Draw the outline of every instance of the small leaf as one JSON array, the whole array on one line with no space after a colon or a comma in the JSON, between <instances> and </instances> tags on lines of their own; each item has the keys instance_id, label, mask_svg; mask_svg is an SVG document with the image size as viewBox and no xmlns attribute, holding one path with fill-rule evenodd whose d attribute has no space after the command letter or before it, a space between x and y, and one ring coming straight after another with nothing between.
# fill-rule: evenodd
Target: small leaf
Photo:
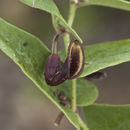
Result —
<instances>
[{"instance_id":1,"label":"small leaf","mask_svg":"<svg viewBox=\"0 0 130 130\"><path fill-rule=\"evenodd\" d=\"M94 5L103 6L115 8L119 9L126 10L130 11L130 2L129 2L126 0L84 0L82 1L86 2L86 6L90 5Z\"/></svg>"},{"instance_id":2,"label":"small leaf","mask_svg":"<svg viewBox=\"0 0 130 130\"><path fill-rule=\"evenodd\" d=\"M82 44L82 41L80 37L78 35L74 30L74 29L71 28L67 23L63 17L60 13L60 12L56 5L53 1L54 0L19 0L25 4L29 5L29 6L43 10L57 17L58 24L59 24L66 29L68 29Z\"/></svg>"},{"instance_id":3,"label":"small leaf","mask_svg":"<svg viewBox=\"0 0 130 130\"><path fill-rule=\"evenodd\" d=\"M130 128L130 122L129 124L130 118L130 105L116 105L118 106L110 105L90 105L92 106L84 107L83 109L85 116L87 124L87 125L90 129L91 130L129 130Z\"/></svg>"},{"instance_id":4,"label":"small leaf","mask_svg":"<svg viewBox=\"0 0 130 130\"><path fill-rule=\"evenodd\" d=\"M0 18L0 49L12 59L22 70L36 85L53 103L55 103L58 108L66 115L69 120L75 127L79 129L79 124L77 115L69 109L60 105L59 102L59 101L53 94L52 87L49 86L45 83L44 74L45 63L47 58L50 53L48 49L39 39L28 33L22 30L15 27L16 26L11 25Z\"/></svg>"},{"instance_id":5,"label":"small leaf","mask_svg":"<svg viewBox=\"0 0 130 130\"><path fill-rule=\"evenodd\" d=\"M84 79L79 78L81 79L77 79L77 105L80 106L85 106L90 105L94 103L98 96L98 91L96 87L91 83ZM67 97L67 98L71 103L71 96L72 86L71 88L72 84L71 84L72 82L71 81L67 81L65 82L58 87L56 88L52 88L54 89L58 89L60 91L64 92Z\"/></svg>"},{"instance_id":6,"label":"small leaf","mask_svg":"<svg viewBox=\"0 0 130 130\"><path fill-rule=\"evenodd\" d=\"M80 106L87 106L93 104L96 100L98 96L98 91L96 87L90 82L86 80L82 79L78 79L77 82L77 105Z\"/></svg>"}]
</instances>

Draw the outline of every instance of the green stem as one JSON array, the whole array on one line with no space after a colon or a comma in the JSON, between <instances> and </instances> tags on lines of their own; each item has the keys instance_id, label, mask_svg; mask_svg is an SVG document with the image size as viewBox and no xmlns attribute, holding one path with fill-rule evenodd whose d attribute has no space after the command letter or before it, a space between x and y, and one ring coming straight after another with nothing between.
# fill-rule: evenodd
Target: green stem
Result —
<instances>
[{"instance_id":1,"label":"green stem","mask_svg":"<svg viewBox=\"0 0 130 130\"><path fill-rule=\"evenodd\" d=\"M72 101L72 105L71 103L72 107L72 109L75 113L76 109L76 98L77 100L76 95L76 79L73 79L72 82L72 99L71 97Z\"/></svg>"},{"instance_id":2,"label":"green stem","mask_svg":"<svg viewBox=\"0 0 130 130\"><path fill-rule=\"evenodd\" d=\"M52 44L52 55L53 53L58 54L58 42L59 34L56 34L53 39Z\"/></svg>"},{"instance_id":3,"label":"green stem","mask_svg":"<svg viewBox=\"0 0 130 130\"><path fill-rule=\"evenodd\" d=\"M77 0L70 0L70 6L68 20L68 25L71 27L73 24L74 19L77 7L73 4L71 3L73 2L77 2ZM70 37L68 33L65 33L64 36L64 40L66 52L67 54L69 44L70 42Z\"/></svg>"},{"instance_id":4,"label":"green stem","mask_svg":"<svg viewBox=\"0 0 130 130\"><path fill-rule=\"evenodd\" d=\"M67 56L69 42L70 42L69 34L67 33L66 32L63 36L64 43L66 52L66 54Z\"/></svg>"},{"instance_id":5,"label":"green stem","mask_svg":"<svg viewBox=\"0 0 130 130\"><path fill-rule=\"evenodd\" d=\"M58 35L59 34L60 34L59 24L58 26L57 21L57 20L56 16L52 15L51 14L52 20L52 24L54 28Z\"/></svg>"},{"instance_id":6,"label":"green stem","mask_svg":"<svg viewBox=\"0 0 130 130\"><path fill-rule=\"evenodd\" d=\"M76 9L76 6L74 4L70 4L70 9L68 19L68 25L71 27L73 24L74 19L77 7Z\"/></svg>"}]
</instances>

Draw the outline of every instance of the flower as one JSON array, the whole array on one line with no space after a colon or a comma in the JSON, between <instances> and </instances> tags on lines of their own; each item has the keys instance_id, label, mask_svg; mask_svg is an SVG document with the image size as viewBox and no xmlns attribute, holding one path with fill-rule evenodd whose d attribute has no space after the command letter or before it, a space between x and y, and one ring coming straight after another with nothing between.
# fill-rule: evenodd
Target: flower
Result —
<instances>
[{"instance_id":1,"label":"flower","mask_svg":"<svg viewBox=\"0 0 130 130\"><path fill-rule=\"evenodd\" d=\"M61 67L61 63L59 55L53 52L48 58L46 62L45 69L45 79L47 84L51 86L56 86L62 83L66 80L68 80L76 78L82 73L84 66L85 61L83 48L81 44L78 40L72 40L69 45L68 50L67 58L66 59L62 66Z\"/></svg>"}]
</instances>

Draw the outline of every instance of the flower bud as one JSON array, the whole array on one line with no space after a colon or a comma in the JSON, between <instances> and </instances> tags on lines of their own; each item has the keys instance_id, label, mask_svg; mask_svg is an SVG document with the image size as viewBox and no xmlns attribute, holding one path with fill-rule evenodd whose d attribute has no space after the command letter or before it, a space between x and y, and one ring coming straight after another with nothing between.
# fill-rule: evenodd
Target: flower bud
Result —
<instances>
[{"instance_id":1,"label":"flower bud","mask_svg":"<svg viewBox=\"0 0 130 130\"><path fill-rule=\"evenodd\" d=\"M45 79L48 84L50 83L48 82L52 82L54 76L59 70L61 66L60 60L60 56L59 58L58 54L51 54L48 58L46 62L45 69Z\"/></svg>"}]
</instances>

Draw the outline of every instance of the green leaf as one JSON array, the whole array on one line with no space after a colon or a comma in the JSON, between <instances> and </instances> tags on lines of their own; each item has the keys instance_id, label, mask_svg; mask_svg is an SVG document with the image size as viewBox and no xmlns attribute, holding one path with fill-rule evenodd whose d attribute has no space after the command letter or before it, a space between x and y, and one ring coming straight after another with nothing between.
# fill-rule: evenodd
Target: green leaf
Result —
<instances>
[{"instance_id":1,"label":"green leaf","mask_svg":"<svg viewBox=\"0 0 130 130\"><path fill-rule=\"evenodd\" d=\"M25 4L29 5L29 6L43 10L57 17L58 24L65 28L66 29L68 29L82 44L82 41L80 37L78 35L74 30L74 29L71 28L64 19L62 15L60 14L59 10L56 5L53 1L54 0L19 0Z\"/></svg>"},{"instance_id":2,"label":"green leaf","mask_svg":"<svg viewBox=\"0 0 130 130\"><path fill-rule=\"evenodd\" d=\"M81 77L85 76L102 69L119 64L125 62L130 61L130 40L128 39L129 40L124 40L109 42L98 44L93 45L85 47L84 46L85 56L85 67L83 73L82 72Z\"/></svg>"},{"instance_id":3,"label":"green leaf","mask_svg":"<svg viewBox=\"0 0 130 130\"><path fill-rule=\"evenodd\" d=\"M126 10L130 11L130 2L129 2L126 0L84 0L82 1L86 2L86 6L91 5L105 6L107 7L118 8L119 9Z\"/></svg>"},{"instance_id":4,"label":"green leaf","mask_svg":"<svg viewBox=\"0 0 130 130\"><path fill-rule=\"evenodd\" d=\"M94 103L98 96L98 91L96 87L90 82L86 81L88 80L83 79L79 78L81 79L77 79L77 105L80 106L85 106L90 105ZM63 91L67 97L70 102L71 100L71 94L72 90L71 85L72 87L71 83L73 82L69 81L68 81L64 82L64 83L59 86L61 87L56 88L57 90L55 91ZM52 88L54 89L56 89L54 88Z\"/></svg>"},{"instance_id":5,"label":"green leaf","mask_svg":"<svg viewBox=\"0 0 130 130\"><path fill-rule=\"evenodd\" d=\"M69 109L59 104L59 100L53 95L52 87L48 86L45 82L44 77L44 67L46 60L46 59L50 53L50 52L46 46L38 39L32 35L22 30L15 27L16 26L11 25L0 18L0 49L12 59L22 70L37 86L52 102L56 104L59 109L64 112L64 113L72 124L77 128L79 129L79 123L77 115Z\"/></svg>"},{"instance_id":6,"label":"green leaf","mask_svg":"<svg viewBox=\"0 0 130 130\"><path fill-rule=\"evenodd\" d=\"M77 82L77 105L80 106L86 106L94 103L98 96L98 91L96 87L91 83L86 80L82 79L78 79Z\"/></svg>"},{"instance_id":7,"label":"green leaf","mask_svg":"<svg viewBox=\"0 0 130 130\"><path fill-rule=\"evenodd\" d=\"M83 109L85 116L87 124L87 125L90 129L91 130L129 130L130 128L130 105L116 105L118 106L110 105L90 105L92 106L84 107Z\"/></svg>"}]
</instances>

